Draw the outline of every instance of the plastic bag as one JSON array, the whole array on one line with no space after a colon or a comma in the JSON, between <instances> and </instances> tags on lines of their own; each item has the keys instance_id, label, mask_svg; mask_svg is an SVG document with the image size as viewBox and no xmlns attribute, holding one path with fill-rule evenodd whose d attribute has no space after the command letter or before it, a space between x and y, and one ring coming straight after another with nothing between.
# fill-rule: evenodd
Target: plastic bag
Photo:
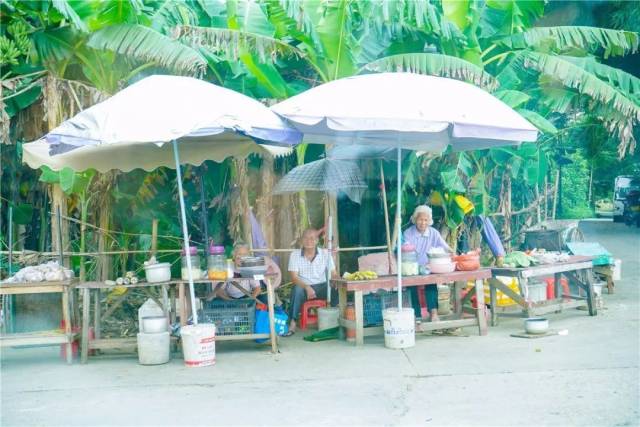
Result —
<instances>
[{"instance_id":1,"label":"plastic bag","mask_svg":"<svg viewBox=\"0 0 640 427\"><path fill-rule=\"evenodd\" d=\"M270 334L269 323L269 314L267 310L256 309L254 333L259 334ZM288 331L288 315L278 306L274 311L274 316L275 330L276 334L281 336L286 334ZM256 339L256 342L261 343L266 342L268 339Z\"/></svg>"}]
</instances>

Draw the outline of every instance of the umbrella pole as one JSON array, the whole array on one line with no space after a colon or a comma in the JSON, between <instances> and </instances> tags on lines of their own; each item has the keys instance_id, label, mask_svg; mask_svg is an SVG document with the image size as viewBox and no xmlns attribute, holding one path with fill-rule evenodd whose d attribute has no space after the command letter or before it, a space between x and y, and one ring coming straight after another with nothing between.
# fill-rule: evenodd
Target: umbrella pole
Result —
<instances>
[{"instance_id":1,"label":"umbrella pole","mask_svg":"<svg viewBox=\"0 0 640 427\"><path fill-rule=\"evenodd\" d=\"M332 258L332 248L333 230L332 217L331 212L329 212L328 221L328 233L327 231L328 241L327 248L330 259ZM330 282L331 274L330 263L328 260L327 269L327 276L326 274L327 282L327 305L329 308L331 301L331 291Z\"/></svg>"},{"instance_id":2,"label":"umbrella pole","mask_svg":"<svg viewBox=\"0 0 640 427\"><path fill-rule=\"evenodd\" d=\"M397 278L398 300L398 311L402 312L402 278L401 267L402 263L401 248L401 229L400 231L401 223L401 202L402 198L401 193L402 186L401 185L401 149L398 145L397 152L397 215L396 213L398 231L397 236Z\"/></svg>"},{"instance_id":3,"label":"umbrella pole","mask_svg":"<svg viewBox=\"0 0 640 427\"><path fill-rule=\"evenodd\" d=\"M380 162L380 174L381 178L382 192L384 211L386 234L387 245L388 259L388 274L392 274L392 267L393 248L392 248L390 231L389 218L386 189L384 173L382 159Z\"/></svg>"},{"instance_id":4,"label":"umbrella pole","mask_svg":"<svg viewBox=\"0 0 640 427\"><path fill-rule=\"evenodd\" d=\"M178 152L177 141L173 140L172 142L176 167L176 177L178 184L180 207L184 246L187 262L190 297L193 320L193 324L197 326L198 322L195 299L194 284L192 274L192 266L190 252L189 238L187 226L185 206L182 183L182 179L179 156Z\"/></svg>"},{"instance_id":5,"label":"umbrella pole","mask_svg":"<svg viewBox=\"0 0 640 427\"><path fill-rule=\"evenodd\" d=\"M200 183L201 205L202 217L204 237L205 257L206 258L209 243L208 226L208 219L206 203L205 198L206 198L204 180L203 166L202 165L199 167L200 171Z\"/></svg>"}]
</instances>

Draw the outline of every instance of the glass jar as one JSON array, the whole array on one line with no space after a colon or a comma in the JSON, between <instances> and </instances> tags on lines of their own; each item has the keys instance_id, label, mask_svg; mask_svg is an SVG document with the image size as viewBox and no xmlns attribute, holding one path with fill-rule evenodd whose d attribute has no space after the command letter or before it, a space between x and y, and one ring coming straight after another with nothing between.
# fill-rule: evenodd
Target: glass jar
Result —
<instances>
[{"instance_id":1,"label":"glass jar","mask_svg":"<svg viewBox=\"0 0 640 427\"><path fill-rule=\"evenodd\" d=\"M227 272L227 264L224 252L224 247L212 245L209 249L209 255L207 261L208 278L211 280L226 280L228 275Z\"/></svg>"},{"instance_id":2,"label":"glass jar","mask_svg":"<svg viewBox=\"0 0 640 427\"><path fill-rule=\"evenodd\" d=\"M202 278L201 262L200 257L195 246L189 246L189 253L191 260L191 274L193 281ZM182 280L189 280L189 270L187 260L186 251L183 249L181 253L181 276Z\"/></svg>"},{"instance_id":3,"label":"glass jar","mask_svg":"<svg viewBox=\"0 0 640 427\"><path fill-rule=\"evenodd\" d=\"M419 275L419 269L417 253L413 245L403 245L401 248L402 254L401 267L401 271L402 275L407 276L412 276Z\"/></svg>"}]
</instances>

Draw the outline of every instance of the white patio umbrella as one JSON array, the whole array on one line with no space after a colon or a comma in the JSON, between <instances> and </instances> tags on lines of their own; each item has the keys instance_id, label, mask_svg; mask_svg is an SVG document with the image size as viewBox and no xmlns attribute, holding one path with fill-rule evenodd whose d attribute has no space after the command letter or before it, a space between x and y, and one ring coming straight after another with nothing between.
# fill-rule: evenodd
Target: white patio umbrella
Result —
<instances>
[{"instance_id":1,"label":"white patio umbrella","mask_svg":"<svg viewBox=\"0 0 640 427\"><path fill-rule=\"evenodd\" d=\"M124 89L105 101L85 110L63 123L45 136L42 140L24 145L24 161L33 168L45 165L57 170L68 166L78 171L94 168L102 172L113 169L128 171L137 168L148 170L163 166L176 168L184 247L189 247L180 163L199 165L205 160L221 161L230 156L244 157L252 153L281 154L301 140L301 133L292 128L260 102L239 93L191 77L156 75L144 79ZM194 323L198 323L189 251L185 251L188 265L190 293ZM276 144L284 147L268 147L255 142ZM178 146L184 157L181 163Z\"/></svg>"},{"instance_id":2,"label":"white patio umbrella","mask_svg":"<svg viewBox=\"0 0 640 427\"><path fill-rule=\"evenodd\" d=\"M397 149L397 218L401 217L401 149L421 151L440 152L450 145L456 150L471 150L537 140L537 129L512 109L492 95L473 85L453 79L407 73L382 73L355 76L334 81L318 86L271 107L277 113L303 132L305 143L372 145L391 147ZM399 267L397 271L398 311L402 311L402 275ZM401 233L397 233L397 264L401 265Z\"/></svg>"}]
</instances>

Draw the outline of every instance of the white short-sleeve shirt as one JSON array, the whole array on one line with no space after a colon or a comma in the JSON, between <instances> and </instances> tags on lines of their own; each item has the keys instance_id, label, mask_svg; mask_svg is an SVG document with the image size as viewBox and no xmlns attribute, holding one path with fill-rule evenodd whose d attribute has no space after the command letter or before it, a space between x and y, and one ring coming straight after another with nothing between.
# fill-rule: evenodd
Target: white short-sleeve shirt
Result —
<instances>
[{"instance_id":1,"label":"white short-sleeve shirt","mask_svg":"<svg viewBox=\"0 0 640 427\"><path fill-rule=\"evenodd\" d=\"M289 260L288 271L297 273L300 278L307 284L312 285L326 282L327 266L329 266L329 272L333 271L335 267L333 260L326 249L318 248L316 255L312 261L310 261L303 256L302 249L297 249L292 252Z\"/></svg>"}]
</instances>

